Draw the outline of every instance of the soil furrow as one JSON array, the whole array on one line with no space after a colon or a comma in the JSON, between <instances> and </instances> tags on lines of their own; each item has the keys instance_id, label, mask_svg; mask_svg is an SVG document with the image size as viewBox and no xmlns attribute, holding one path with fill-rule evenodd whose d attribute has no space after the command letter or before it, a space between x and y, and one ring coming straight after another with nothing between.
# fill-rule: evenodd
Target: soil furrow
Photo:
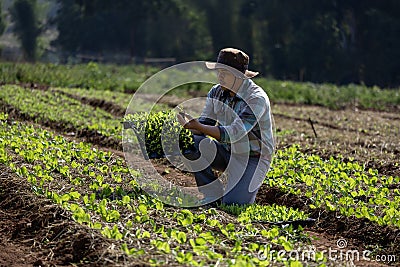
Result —
<instances>
[{"instance_id":1,"label":"soil furrow","mask_svg":"<svg viewBox=\"0 0 400 267\"><path fill-rule=\"evenodd\" d=\"M317 219L316 225L311 228L311 230L320 233L328 234L332 240L336 240L340 238L345 238L352 241L353 245L360 249L366 249L377 245L381 248L380 253L400 255L400 247L399 243L400 235L400 229L392 226L381 226L367 219L359 219L353 216L349 217L344 216L337 212L322 210L324 209L310 209L306 203L310 201L305 197L297 196L290 193L286 193L277 188L271 188L263 185L260 190L257 196L256 202L260 204L272 204L274 203L298 209L309 214L311 218Z\"/></svg>"},{"instance_id":2,"label":"soil furrow","mask_svg":"<svg viewBox=\"0 0 400 267\"><path fill-rule=\"evenodd\" d=\"M0 209L1 213L0 220L0 266L80 266L90 261L90 266L102 266L113 265L119 258L125 258L126 262L134 260L124 256L118 248L110 249L112 243L101 235L98 231L76 223L70 219L70 215L62 208L41 196L35 195L26 181L12 173L7 167L2 165L0 179Z\"/></svg>"}]
</instances>

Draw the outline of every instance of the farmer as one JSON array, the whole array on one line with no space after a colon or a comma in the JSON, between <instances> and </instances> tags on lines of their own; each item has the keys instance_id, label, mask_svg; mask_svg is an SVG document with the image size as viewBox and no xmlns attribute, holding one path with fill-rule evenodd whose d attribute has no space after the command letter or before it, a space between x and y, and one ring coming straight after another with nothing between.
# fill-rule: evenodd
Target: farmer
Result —
<instances>
[{"instance_id":1,"label":"farmer","mask_svg":"<svg viewBox=\"0 0 400 267\"><path fill-rule=\"evenodd\" d=\"M197 151L187 157L191 160L195 160L201 158L208 163L207 166L194 171L196 182L200 192L205 196L200 203L207 204L221 199L223 204L247 204L254 203L258 191L269 169L274 149L274 143L270 105L269 99L265 91L251 80L258 72L248 71L249 59L248 55L238 49L226 48L220 51L216 63L206 62L207 69L216 70L219 83L212 87L207 96L206 103L200 118L196 119L185 113L181 113L177 115L179 122L186 128L192 130ZM214 174L213 169L223 171L227 180L225 184Z\"/></svg>"}]
</instances>

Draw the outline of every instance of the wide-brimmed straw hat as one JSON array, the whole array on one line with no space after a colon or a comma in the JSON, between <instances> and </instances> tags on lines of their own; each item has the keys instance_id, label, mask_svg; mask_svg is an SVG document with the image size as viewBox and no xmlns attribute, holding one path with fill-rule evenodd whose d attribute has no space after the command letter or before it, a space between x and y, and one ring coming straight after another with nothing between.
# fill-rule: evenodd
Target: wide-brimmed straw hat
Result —
<instances>
[{"instance_id":1,"label":"wide-brimmed straw hat","mask_svg":"<svg viewBox=\"0 0 400 267\"><path fill-rule=\"evenodd\" d=\"M207 69L227 69L233 72L237 76L246 79L253 78L260 73L248 70L249 62L249 56L241 50L233 48L225 48L220 51L216 62L206 62ZM232 68L239 71L241 73L237 73L237 71L232 71Z\"/></svg>"}]
</instances>

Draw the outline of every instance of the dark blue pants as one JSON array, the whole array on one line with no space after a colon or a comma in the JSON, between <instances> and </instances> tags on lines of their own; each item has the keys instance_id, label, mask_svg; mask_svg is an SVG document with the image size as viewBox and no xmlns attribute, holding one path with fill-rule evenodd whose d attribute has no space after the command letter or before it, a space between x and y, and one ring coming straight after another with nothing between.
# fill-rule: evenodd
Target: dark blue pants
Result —
<instances>
[{"instance_id":1,"label":"dark blue pants","mask_svg":"<svg viewBox=\"0 0 400 267\"><path fill-rule=\"evenodd\" d=\"M195 144L197 151L187 158L193 160L202 157L208 162L208 167L194 172L196 182L200 192L211 202L222 198L222 203L229 204L249 204L254 203L257 193L269 169L270 164L268 160L240 155L232 154L220 143L207 137L199 135L194 135ZM225 172L221 175L227 175L227 181L225 187L219 178L214 174L213 169Z\"/></svg>"}]
</instances>

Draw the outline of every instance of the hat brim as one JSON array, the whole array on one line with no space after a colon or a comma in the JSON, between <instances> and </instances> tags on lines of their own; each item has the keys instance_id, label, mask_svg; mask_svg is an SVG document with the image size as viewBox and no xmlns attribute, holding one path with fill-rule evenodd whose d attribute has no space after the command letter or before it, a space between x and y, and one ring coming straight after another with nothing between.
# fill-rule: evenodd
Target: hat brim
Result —
<instances>
[{"instance_id":1,"label":"hat brim","mask_svg":"<svg viewBox=\"0 0 400 267\"><path fill-rule=\"evenodd\" d=\"M242 72L232 67L221 63L213 62L205 62L206 67L211 70L221 69L225 69L229 71L235 75L236 77L244 79L249 79L254 77L258 75L259 73L260 72L249 71L251 70L246 70L245 73Z\"/></svg>"}]
</instances>

